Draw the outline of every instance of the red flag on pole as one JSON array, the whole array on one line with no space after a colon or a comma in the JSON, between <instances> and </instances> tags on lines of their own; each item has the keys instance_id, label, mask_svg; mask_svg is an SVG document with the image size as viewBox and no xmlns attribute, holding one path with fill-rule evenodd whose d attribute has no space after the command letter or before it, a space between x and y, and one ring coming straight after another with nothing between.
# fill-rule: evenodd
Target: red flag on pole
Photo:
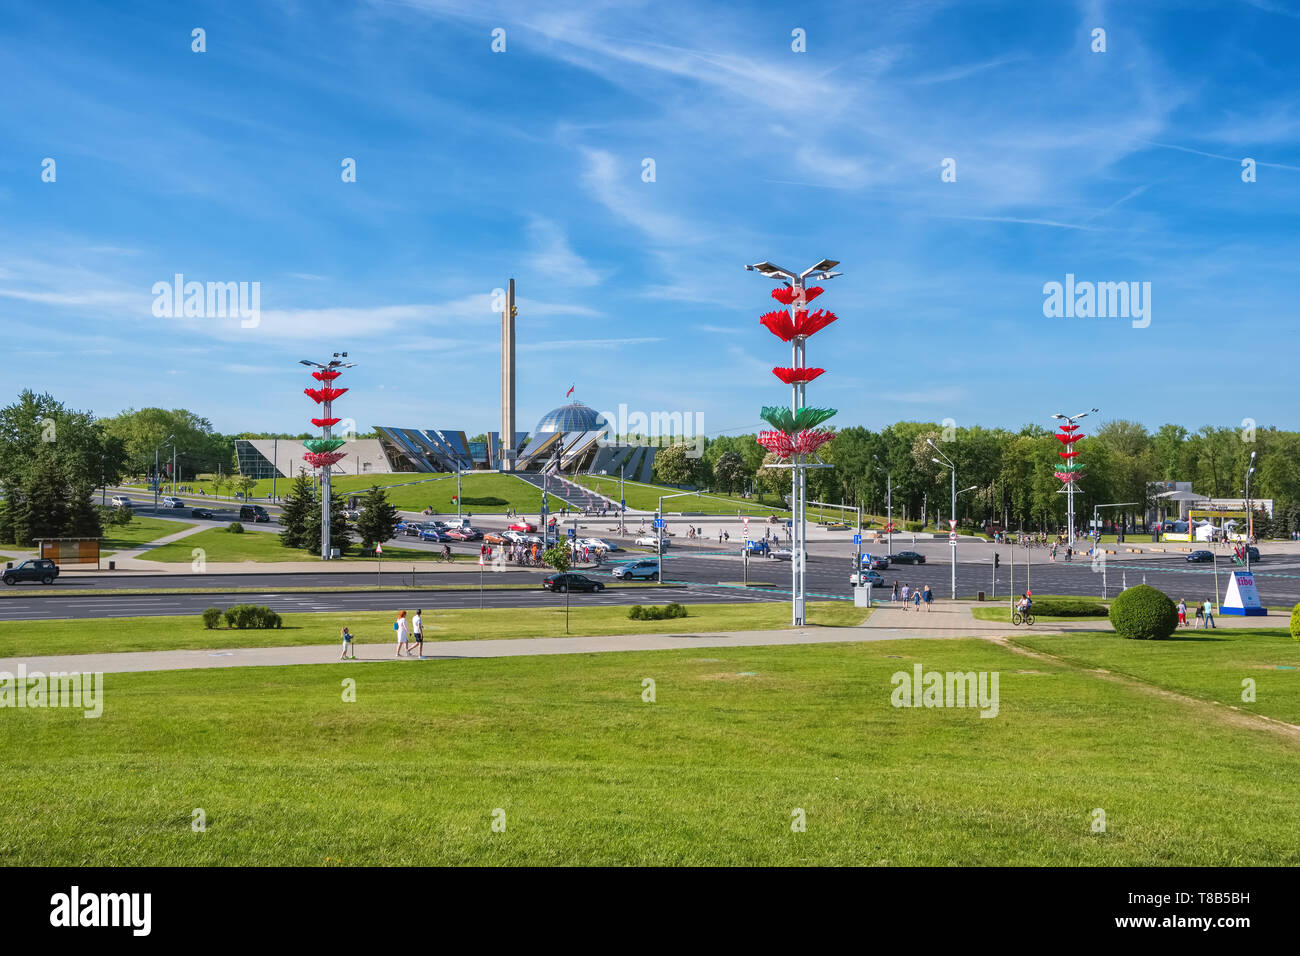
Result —
<instances>
[{"instance_id":1,"label":"red flag on pole","mask_svg":"<svg viewBox=\"0 0 1300 956\"><path fill-rule=\"evenodd\" d=\"M570 389L566 393L566 398L572 395L574 391L576 386L571 385Z\"/></svg>"}]
</instances>

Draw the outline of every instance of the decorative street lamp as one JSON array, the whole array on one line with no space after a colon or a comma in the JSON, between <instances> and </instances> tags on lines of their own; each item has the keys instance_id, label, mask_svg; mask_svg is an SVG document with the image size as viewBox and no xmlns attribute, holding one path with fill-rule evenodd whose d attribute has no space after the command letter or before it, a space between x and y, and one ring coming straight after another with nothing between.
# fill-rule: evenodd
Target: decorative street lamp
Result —
<instances>
[{"instance_id":1,"label":"decorative street lamp","mask_svg":"<svg viewBox=\"0 0 1300 956\"><path fill-rule=\"evenodd\" d=\"M330 478L332 466L347 455L337 450L346 443L344 439L333 437L331 430L341 420L333 416L332 402L347 392L348 388L335 388L332 383L341 375L341 369L354 367L354 363L346 363L347 352L333 353L333 357L327 364L301 359L300 364L317 369L311 373L322 387L304 389L304 393L322 407L323 417L311 419L312 424L322 429L322 437L302 442L308 450L303 459L321 472L321 560L331 560L331 491Z\"/></svg>"},{"instance_id":2,"label":"decorative street lamp","mask_svg":"<svg viewBox=\"0 0 1300 956\"><path fill-rule=\"evenodd\" d=\"M1078 454L1073 445L1085 436L1078 430L1077 421L1099 410L1093 407L1086 412L1070 416L1058 413L1051 416L1064 422L1055 436L1064 446L1064 450L1058 453L1064 462L1054 474L1063 483L1067 496L1067 528L1068 546L1072 548L1074 541L1074 496L1078 480L1084 477L1083 466L1077 459Z\"/></svg>"},{"instance_id":3,"label":"decorative street lamp","mask_svg":"<svg viewBox=\"0 0 1300 956\"><path fill-rule=\"evenodd\" d=\"M1247 517L1247 538L1245 552L1245 566L1248 573L1250 570L1250 549L1253 537L1253 511L1251 507L1250 486L1251 477L1255 470L1256 451L1251 451L1250 461L1245 480L1245 489Z\"/></svg>"},{"instance_id":4,"label":"decorative street lamp","mask_svg":"<svg viewBox=\"0 0 1300 956\"><path fill-rule=\"evenodd\" d=\"M943 457L942 461L936 457L932 457L931 461L935 463L949 468L951 475L951 492L950 531L949 535L951 558L951 598L955 600L955 591L957 555L956 511L955 464L945 455L938 448L931 439L927 438L926 441L935 452Z\"/></svg>"},{"instance_id":5,"label":"decorative street lamp","mask_svg":"<svg viewBox=\"0 0 1300 956\"><path fill-rule=\"evenodd\" d=\"M809 276L822 281L841 275L831 270L840 263L825 258L798 275L766 261L746 266L748 270L782 282L782 286L771 291L771 296L784 306L793 306L793 315L784 309L763 314L759 321L773 334L792 345L791 368L773 368L773 373L793 390L791 407L763 407L761 416L774 430L759 432L757 442L785 463L765 467L789 467L792 471L792 624L800 627L805 620L806 469L833 467L816 458L815 451L833 438L833 432L815 428L835 414L835 409L805 406L806 385L826 370L805 366L806 339L838 319L834 314L820 309L810 313L806 304L824 291L819 287L804 287Z\"/></svg>"}]
</instances>

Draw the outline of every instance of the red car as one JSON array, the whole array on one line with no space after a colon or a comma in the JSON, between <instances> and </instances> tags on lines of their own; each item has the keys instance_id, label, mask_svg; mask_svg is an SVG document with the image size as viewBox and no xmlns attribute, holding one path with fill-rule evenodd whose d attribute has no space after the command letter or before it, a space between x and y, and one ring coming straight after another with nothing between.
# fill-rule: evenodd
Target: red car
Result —
<instances>
[{"instance_id":1,"label":"red car","mask_svg":"<svg viewBox=\"0 0 1300 956\"><path fill-rule=\"evenodd\" d=\"M526 520L520 519L508 526L508 530L530 533L537 531L537 525Z\"/></svg>"},{"instance_id":2,"label":"red car","mask_svg":"<svg viewBox=\"0 0 1300 956\"><path fill-rule=\"evenodd\" d=\"M483 536L481 532L472 528L457 528L453 527L445 533L454 540L467 541L480 540Z\"/></svg>"}]
</instances>

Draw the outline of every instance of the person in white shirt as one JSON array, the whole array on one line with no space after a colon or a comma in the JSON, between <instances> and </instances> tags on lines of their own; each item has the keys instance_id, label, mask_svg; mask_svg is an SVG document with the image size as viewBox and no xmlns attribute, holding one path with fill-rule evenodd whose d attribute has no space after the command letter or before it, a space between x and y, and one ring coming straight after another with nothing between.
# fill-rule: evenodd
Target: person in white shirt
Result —
<instances>
[{"instance_id":1,"label":"person in white shirt","mask_svg":"<svg viewBox=\"0 0 1300 956\"><path fill-rule=\"evenodd\" d=\"M416 645L415 650L417 650L420 659L424 659L423 650L423 635L422 610L418 609L412 621L412 642Z\"/></svg>"},{"instance_id":2,"label":"person in white shirt","mask_svg":"<svg viewBox=\"0 0 1300 956\"><path fill-rule=\"evenodd\" d=\"M397 640L396 657L402 656L404 646L407 650L407 656L410 657L408 640L409 638L409 629L406 617L406 610L401 610L393 627L397 633Z\"/></svg>"}]
</instances>

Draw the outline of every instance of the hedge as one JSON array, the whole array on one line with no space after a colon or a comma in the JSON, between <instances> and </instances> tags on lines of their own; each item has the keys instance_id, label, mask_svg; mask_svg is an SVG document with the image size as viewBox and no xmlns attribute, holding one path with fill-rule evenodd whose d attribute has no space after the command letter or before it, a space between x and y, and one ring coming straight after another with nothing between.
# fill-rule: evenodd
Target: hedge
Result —
<instances>
[{"instance_id":1,"label":"hedge","mask_svg":"<svg viewBox=\"0 0 1300 956\"><path fill-rule=\"evenodd\" d=\"M282 627L282 620L279 614L264 606L244 604L231 607L223 613L228 627L243 629L249 628L256 629L272 629Z\"/></svg>"},{"instance_id":2,"label":"hedge","mask_svg":"<svg viewBox=\"0 0 1300 956\"><path fill-rule=\"evenodd\" d=\"M674 602L664 606L648 606L634 605L629 609L628 618L635 620L661 620L677 618L683 618L687 616L687 609L680 603Z\"/></svg>"},{"instance_id":3,"label":"hedge","mask_svg":"<svg viewBox=\"0 0 1300 956\"><path fill-rule=\"evenodd\" d=\"M1118 634L1127 639L1145 640L1164 639L1172 635L1177 627L1177 612L1175 604L1167 595L1155 588L1147 585L1138 585L1125 590L1112 602L1109 613L1110 622Z\"/></svg>"},{"instance_id":4,"label":"hedge","mask_svg":"<svg viewBox=\"0 0 1300 956\"><path fill-rule=\"evenodd\" d=\"M1290 632L1293 639L1300 641L1300 603L1297 603L1293 609L1290 620Z\"/></svg>"}]
</instances>

